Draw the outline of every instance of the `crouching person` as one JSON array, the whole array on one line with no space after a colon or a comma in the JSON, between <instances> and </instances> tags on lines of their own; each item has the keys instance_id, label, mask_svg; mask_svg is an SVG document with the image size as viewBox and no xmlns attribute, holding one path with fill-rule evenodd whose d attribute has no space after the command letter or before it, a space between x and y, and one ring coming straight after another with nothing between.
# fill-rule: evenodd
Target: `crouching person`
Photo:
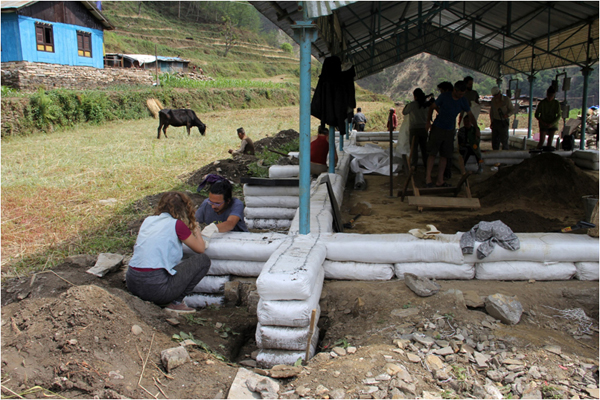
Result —
<instances>
[{"instance_id":1,"label":"crouching person","mask_svg":"<svg viewBox=\"0 0 600 400\"><path fill-rule=\"evenodd\" d=\"M245 232L249 231L245 223L244 216L245 205L241 200L232 197L232 189L231 182L224 178L212 184L209 190L209 196L199 207L195 214L196 222L207 224L215 223L219 233L232 231Z\"/></svg>"},{"instance_id":2,"label":"crouching person","mask_svg":"<svg viewBox=\"0 0 600 400\"><path fill-rule=\"evenodd\" d=\"M204 254L205 244L194 216L194 205L188 196L180 192L168 192L163 195L153 215L145 219L140 229L126 276L127 287L131 293L146 301L150 301L160 305L167 305L166 309L179 313L192 313L196 310L187 306L183 301L186 296L192 293L194 288L206 275L211 265L210 259ZM183 248L182 243L184 243L197 254L183 260Z\"/></svg>"}]
</instances>

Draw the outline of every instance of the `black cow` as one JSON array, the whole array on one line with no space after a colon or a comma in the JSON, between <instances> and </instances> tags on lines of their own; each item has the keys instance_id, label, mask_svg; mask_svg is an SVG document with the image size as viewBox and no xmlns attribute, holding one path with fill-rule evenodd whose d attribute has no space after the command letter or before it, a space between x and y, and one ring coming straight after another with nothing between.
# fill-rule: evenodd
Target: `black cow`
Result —
<instances>
[{"instance_id":1,"label":"black cow","mask_svg":"<svg viewBox=\"0 0 600 400\"><path fill-rule=\"evenodd\" d=\"M170 125L178 127L181 126L186 126L188 135L190 135L191 127L198 127L200 134L205 136L206 125L198 118L193 110L189 109L162 109L159 113L159 120L160 120L157 139L160 139L161 129L162 127L165 138L167 138L166 130Z\"/></svg>"}]
</instances>

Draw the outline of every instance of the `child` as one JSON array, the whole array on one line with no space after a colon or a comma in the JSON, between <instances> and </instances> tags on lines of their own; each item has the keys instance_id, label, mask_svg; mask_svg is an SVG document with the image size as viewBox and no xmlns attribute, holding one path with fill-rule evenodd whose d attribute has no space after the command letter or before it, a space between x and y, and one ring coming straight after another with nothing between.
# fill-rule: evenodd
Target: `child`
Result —
<instances>
[{"instance_id":1,"label":"child","mask_svg":"<svg viewBox=\"0 0 600 400\"><path fill-rule=\"evenodd\" d=\"M468 115L465 115L464 125L458 132L459 147L465 166L471 155L474 155L478 163L478 167L477 174L481 174L483 171L483 162L480 149L480 138L481 136L479 127L475 124L474 125Z\"/></svg>"}]
</instances>

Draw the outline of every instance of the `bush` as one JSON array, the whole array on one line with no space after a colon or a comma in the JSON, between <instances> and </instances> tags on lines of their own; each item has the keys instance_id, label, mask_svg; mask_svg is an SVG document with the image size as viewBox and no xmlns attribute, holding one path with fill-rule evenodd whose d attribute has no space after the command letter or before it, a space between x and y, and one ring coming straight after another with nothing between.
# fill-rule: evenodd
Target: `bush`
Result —
<instances>
[{"instance_id":1,"label":"bush","mask_svg":"<svg viewBox=\"0 0 600 400\"><path fill-rule=\"evenodd\" d=\"M282 50L288 53L292 54L293 52L293 48L291 44L286 42L281 45L281 50Z\"/></svg>"}]
</instances>

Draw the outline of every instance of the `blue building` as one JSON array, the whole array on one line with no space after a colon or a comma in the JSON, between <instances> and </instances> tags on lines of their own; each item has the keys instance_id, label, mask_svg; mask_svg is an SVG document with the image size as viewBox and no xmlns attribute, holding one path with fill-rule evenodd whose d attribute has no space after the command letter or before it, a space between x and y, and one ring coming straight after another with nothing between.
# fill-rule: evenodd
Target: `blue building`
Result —
<instances>
[{"instance_id":1,"label":"blue building","mask_svg":"<svg viewBox=\"0 0 600 400\"><path fill-rule=\"evenodd\" d=\"M99 68L104 68L104 30L111 30L115 28L97 7L96 2L87 1L2 1L1 6L2 15L1 22L1 62L14 62L23 61L37 63L46 63L75 66L85 66Z\"/></svg>"}]
</instances>

